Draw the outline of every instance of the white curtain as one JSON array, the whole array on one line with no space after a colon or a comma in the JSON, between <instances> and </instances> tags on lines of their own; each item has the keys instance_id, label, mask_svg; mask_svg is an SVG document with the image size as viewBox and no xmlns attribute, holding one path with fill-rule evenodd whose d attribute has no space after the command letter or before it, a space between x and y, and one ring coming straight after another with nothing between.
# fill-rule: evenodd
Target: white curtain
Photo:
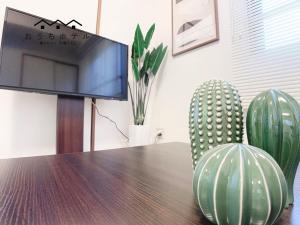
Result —
<instances>
[{"instance_id":1,"label":"white curtain","mask_svg":"<svg viewBox=\"0 0 300 225\"><path fill-rule=\"evenodd\" d=\"M294 97L300 102L300 0L232 0L232 32L233 44L232 49L233 75L234 77L233 82L238 89L242 97L243 105L247 108L252 99L258 94L263 91L272 88L279 89L286 92Z\"/></svg>"}]
</instances>

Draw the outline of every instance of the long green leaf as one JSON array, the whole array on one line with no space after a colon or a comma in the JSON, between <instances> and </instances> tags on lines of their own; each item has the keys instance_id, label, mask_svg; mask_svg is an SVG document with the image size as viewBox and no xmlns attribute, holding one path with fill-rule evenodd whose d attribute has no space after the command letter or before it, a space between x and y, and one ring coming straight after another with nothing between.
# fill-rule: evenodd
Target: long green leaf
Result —
<instances>
[{"instance_id":1,"label":"long green leaf","mask_svg":"<svg viewBox=\"0 0 300 225\"><path fill-rule=\"evenodd\" d=\"M140 72L141 74L141 79L144 75L148 70L149 68L150 55L150 52L148 51L145 56L142 68Z\"/></svg>"},{"instance_id":2,"label":"long green leaf","mask_svg":"<svg viewBox=\"0 0 300 225\"><path fill-rule=\"evenodd\" d=\"M151 70L154 76L155 75L156 75L163 60L165 56L167 49L167 45L164 49L162 43L159 48L158 47L159 51L156 56L155 62L154 62L152 67Z\"/></svg>"},{"instance_id":3,"label":"long green leaf","mask_svg":"<svg viewBox=\"0 0 300 225\"><path fill-rule=\"evenodd\" d=\"M133 45L134 49L135 57L141 57L143 55L144 51L144 39L141 29L139 25L137 25L135 32L134 43Z\"/></svg>"},{"instance_id":4,"label":"long green leaf","mask_svg":"<svg viewBox=\"0 0 300 225\"><path fill-rule=\"evenodd\" d=\"M148 49L150 42L152 38L153 34L155 30L155 24L153 24L148 31L145 38L145 48Z\"/></svg>"},{"instance_id":5,"label":"long green leaf","mask_svg":"<svg viewBox=\"0 0 300 225\"><path fill-rule=\"evenodd\" d=\"M138 66L134 59L132 59L132 67L134 75L134 76L137 82L139 79L140 79Z\"/></svg>"},{"instance_id":6,"label":"long green leaf","mask_svg":"<svg viewBox=\"0 0 300 225\"><path fill-rule=\"evenodd\" d=\"M153 53L152 56L150 69L153 74L154 74L153 72L155 67L157 66L157 61L158 63L159 57L160 55L163 50L163 44L160 44Z\"/></svg>"}]
</instances>

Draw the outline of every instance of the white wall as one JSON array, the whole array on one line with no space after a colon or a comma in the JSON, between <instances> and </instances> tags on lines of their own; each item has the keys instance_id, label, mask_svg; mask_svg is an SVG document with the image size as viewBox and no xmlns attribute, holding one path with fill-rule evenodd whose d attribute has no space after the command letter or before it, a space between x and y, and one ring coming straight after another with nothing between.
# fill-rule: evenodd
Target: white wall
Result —
<instances>
[{"instance_id":1,"label":"white wall","mask_svg":"<svg viewBox=\"0 0 300 225\"><path fill-rule=\"evenodd\" d=\"M231 69L231 35L230 0L219 0L220 41L201 47L175 57L172 56L171 15L171 5L170 1L160 1L156 0L155 15L162 15L159 21L157 34L159 34L162 41L169 45L169 51L168 58L157 82L157 89L154 98L154 107L151 116L151 122L155 128L164 128L164 133L163 138L159 141L164 142L176 141L189 142L188 121L188 116L190 100L194 91L203 81L213 79L232 80ZM164 19L161 18L163 14Z\"/></svg>"}]
</instances>

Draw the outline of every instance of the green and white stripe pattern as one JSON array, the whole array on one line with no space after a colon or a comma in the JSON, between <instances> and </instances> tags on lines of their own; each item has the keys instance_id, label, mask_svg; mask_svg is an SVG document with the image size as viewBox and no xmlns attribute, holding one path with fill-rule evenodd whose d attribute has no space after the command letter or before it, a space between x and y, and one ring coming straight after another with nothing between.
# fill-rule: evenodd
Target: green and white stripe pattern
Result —
<instances>
[{"instance_id":1,"label":"green and white stripe pattern","mask_svg":"<svg viewBox=\"0 0 300 225\"><path fill-rule=\"evenodd\" d=\"M285 205L287 197L287 185L283 174L280 168L274 159L269 154L262 150L252 146L240 144L227 144L218 146L204 154L199 160L194 173L193 182L193 189L195 197L203 213L210 221L219 225L272 225L281 214Z\"/></svg>"},{"instance_id":2,"label":"green and white stripe pattern","mask_svg":"<svg viewBox=\"0 0 300 225\"><path fill-rule=\"evenodd\" d=\"M218 145L228 143L242 143L243 131L243 113L239 93L232 85L225 81L210 80L204 83L196 90L191 101L190 108L189 122L191 146L193 163L194 169L199 158L208 150Z\"/></svg>"}]
</instances>

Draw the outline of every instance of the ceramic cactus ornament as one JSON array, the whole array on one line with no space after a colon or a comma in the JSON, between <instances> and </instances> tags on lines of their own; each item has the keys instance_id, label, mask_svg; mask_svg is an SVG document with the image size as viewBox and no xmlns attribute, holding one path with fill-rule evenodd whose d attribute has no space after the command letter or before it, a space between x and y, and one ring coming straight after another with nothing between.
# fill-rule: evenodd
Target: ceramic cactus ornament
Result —
<instances>
[{"instance_id":1,"label":"ceramic cactus ornament","mask_svg":"<svg viewBox=\"0 0 300 225\"><path fill-rule=\"evenodd\" d=\"M204 83L195 91L190 106L189 123L191 147L194 169L199 158L208 150L218 145L226 143L242 143L243 131L243 113L239 93L232 85L225 81L210 80Z\"/></svg>"},{"instance_id":2,"label":"ceramic cactus ornament","mask_svg":"<svg viewBox=\"0 0 300 225\"><path fill-rule=\"evenodd\" d=\"M226 144L215 147L213 150L208 151L204 156L200 158L196 167L193 179L193 189L196 200L199 205L202 212L210 221L219 225L254 225L261 224L272 225L281 214L285 205L287 197L287 185L282 171L276 162L269 154L262 150L252 146L240 144Z\"/></svg>"},{"instance_id":3,"label":"ceramic cactus ornament","mask_svg":"<svg viewBox=\"0 0 300 225\"><path fill-rule=\"evenodd\" d=\"M288 204L292 204L294 200L293 195L293 188L295 176L300 159L300 110L299 103L291 96L279 90L269 90L259 94L251 103L247 115L247 135L249 144L261 148L270 154L277 162L283 171L288 185Z\"/></svg>"}]
</instances>

